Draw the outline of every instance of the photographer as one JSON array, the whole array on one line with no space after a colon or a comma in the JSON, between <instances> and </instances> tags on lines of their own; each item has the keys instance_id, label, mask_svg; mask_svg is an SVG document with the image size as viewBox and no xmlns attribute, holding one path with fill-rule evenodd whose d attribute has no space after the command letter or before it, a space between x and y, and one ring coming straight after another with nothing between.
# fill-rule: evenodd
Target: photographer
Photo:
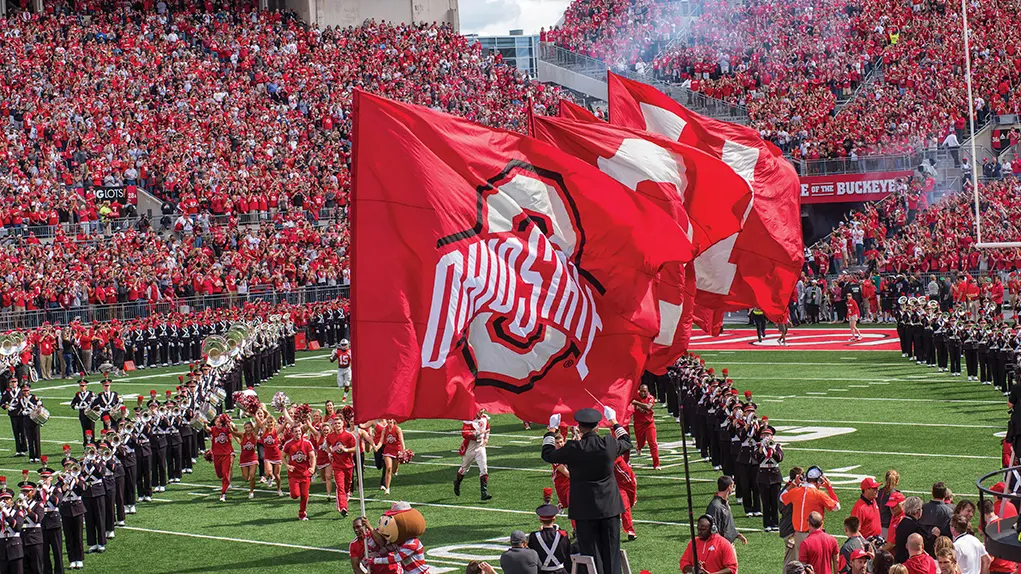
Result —
<instances>
[{"instance_id":1,"label":"photographer","mask_svg":"<svg viewBox=\"0 0 1021 574\"><path fill-rule=\"evenodd\" d=\"M827 510L834 511L840 509L840 504L831 484L818 466L811 466L805 474L805 482L783 492L780 497L781 504L793 504L792 522L795 530L794 538L793 555L787 554L793 560L798 554L801 544L809 535L808 517L814 512L818 512L823 518ZM824 488L825 492L819 488Z\"/></svg>"}]
</instances>

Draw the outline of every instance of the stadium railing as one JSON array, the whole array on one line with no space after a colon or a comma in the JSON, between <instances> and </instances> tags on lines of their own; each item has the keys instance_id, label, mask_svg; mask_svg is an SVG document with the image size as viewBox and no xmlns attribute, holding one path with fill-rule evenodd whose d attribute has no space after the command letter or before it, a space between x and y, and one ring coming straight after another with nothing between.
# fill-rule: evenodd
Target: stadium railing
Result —
<instances>
[{"instance_id":1,"label":"stadium railing","mask_svg":"<svg viewBox=\"0 0 1021 574\"><path fill-rule=\"evenodd\" d=\"M798 171L799 175L808 176L882 172L912 170L916 169L924 159L929 159L937 164L945 160L952 160L949 150L942 148L925 148L902 154L864 156L856 158L838 158L811 160L788 158Z\"/></svg>"},{"instance_id":2,"label":"stadium railing","mask_svg":"<svg viewBox=\"0 0 1021 574\"><path fill-rule=\"evenodd\" d=\"M35 310L15 310L11 307L0 308L0 330L37 327L45 323L64 325L77 320L83 323L104 322L116 319L123 321L163 314L200 312L206 309L240 308L250 303L267 302L274 304L286 303L296 305L327 301L349 296L350 287L346 285L327 286L317 285L294 288L290 290L278 290L262 287L253 287L246 293L226 294L153 301L143 300L106 305L85 305L68 308L56 306Z\"/></svg>"},{"instance_id":3,"label":"stadium railing","mask_svg":"<svg viewBox=\"0 0 1021 574\"><path fill-rule=\"evenodd\" d=\"M749 121L747 108L743 105L733 104L696 92L677 84L670 84L662 82L649 75L638 74L632 70L610 66L604 61L577 53L551 43L540 43L540 60L604 82L607 80L607 72L611 71L625 77L651 85L683 105L701 114L718 119L746 125Z\"/></svg>"},{"instance_id":4,"label":"stadium railing","mask_svg":"<svg viewBox=\"0 0 1021 574\"><path fill-rule=\"evenodd\" d=\"M87 237L97 239L108 238L119 231L136 227L143 218L148 218L152 229L156 231L173 231L174 224L181 213L167 214L169 221L165 226L161 221L164 214L144 215L116 218L106 218L94 221L60 223L56 225L35 225L31 224L0 226L0 240L11 238L25 237L31 234L40 239L47 239L55 236L58 230L69 236L75 236L80 232ZM315 212L304 210L302 219L318 227L326 227L346 220L346 214L341 207L319 209ZM275 210L263 213L251 212L234 216L240 226L274 222ZM210 227L227 225L231 215L210 215ZM277 222L276 227L282 227Z\"/></svg>"}]
</instances>

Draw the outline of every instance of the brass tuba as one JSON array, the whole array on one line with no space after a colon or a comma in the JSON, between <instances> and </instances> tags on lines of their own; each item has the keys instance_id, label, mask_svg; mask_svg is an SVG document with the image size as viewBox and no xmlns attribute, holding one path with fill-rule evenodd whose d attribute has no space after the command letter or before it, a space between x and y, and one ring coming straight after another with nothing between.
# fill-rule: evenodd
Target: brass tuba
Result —
<instances>
[{"instance_id":1,"label":"brass tuba","mask_svg":"<svg viewBox=\"0 0 1021 574\"><path fill-rule=\"evenodd\" d=\"M205 362L215 369L223 366L229 362L230 358L230 352L227 341L222 337L215 335L211 335L204 340L202 344L202 354L207 357Z\"/></svg>"}]
</instances>

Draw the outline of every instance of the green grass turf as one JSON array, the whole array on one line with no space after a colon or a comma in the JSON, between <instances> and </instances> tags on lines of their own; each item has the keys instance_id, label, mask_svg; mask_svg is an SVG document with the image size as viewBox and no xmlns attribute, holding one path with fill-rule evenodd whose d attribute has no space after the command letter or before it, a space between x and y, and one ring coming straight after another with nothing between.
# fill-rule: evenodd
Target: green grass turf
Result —
<instances>
[{"instance_id":1,"label":"green grass turf","mask_svg":"<svg viewBox=\"0 0 1021 574\"><path fill-rule=\"evenodd\" d=\"M989 387L941 375L887 352L775 351L701 353L712 366L728 367L740 390L751 389L760 411L777 426L853 428L851 433L789 444L782 467L820 465L826 470L854 468L831 474L844 508L828 517L829 532L840 535L840 525L856 498L861 474L881 477L891 467L902 473L901 489L924 497L934 480L945 480L960 498L976 498L975 477L998 467L999 441L993 434L1006 428L1006 399ZM253 501L234 491L226 504L217 503L218 482L209 465L200 459L194 473L138 508L102 555L87 555L88 571L165 573L350 571L345 551L351 538L350 519L342 519L325 497L322 483L314 483L309 522L297 522L297 502L260 490ZM378 489L378 471L371 467L366 477L367 513L373 522L396 499L416 502L430 524L424 538L432 566L461 570L469 558L480 555L495 564L503 542L494 541L517 528L527 530L536 524L533 510L541 501L542 488L552 485L548 466L539 459L542 424L527 431L511 416L496 416L490 453L492 501L480 503L476 469L466 479L461 498L454 497L450 484L458 464L459 424L454 421L420 421L403 424L409 447L416 452L415 462L402 468L387 498ZM639 482L639 501L634 510L639 540L625 544L634 571L675 572L688 532L678 425L667 417L657 419L665 470L652 472L647 453L634 461ZM295 401L321 404L328 399L339 399L334 372L323 351L301 353L299 363L258 389L264 402L281 389ZM80 452L80 427L67 403L77 388L73 381L41 381L35 388L54 416L42 430L44 453L57 460L64 442ZM751 574L780 572L783 545L776 535L761 533L761 519L745 518L736 505L737 523L749 538L749 545L736 548L743 573ZM113 384L121 394L159 392L176 385L182 367L139 371ZM717 474L705 462L692 463L694 510L700 515L711 498ZM11 482L20 480L19 469L38 467L12 457L10 432L6 422L0 426L0 466ZM235 485L240 487L240 472L235 468Z\"/></svg>"}]
</instances>

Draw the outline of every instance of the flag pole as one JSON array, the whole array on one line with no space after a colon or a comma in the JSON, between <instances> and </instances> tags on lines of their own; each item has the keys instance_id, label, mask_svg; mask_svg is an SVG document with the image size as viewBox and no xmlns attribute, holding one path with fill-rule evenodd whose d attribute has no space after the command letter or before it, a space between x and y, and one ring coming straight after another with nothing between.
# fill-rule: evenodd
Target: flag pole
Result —
<instances>
[{"instance_id":1,"label":"flag pole","mask_svg":"<svg viewBox=\"0 0 1021 574\"><path fill-rule=\"evenodd\" d=\"M366 509L363 478L362 455L362 450L361 429L359 425L355 424L356 438L356 468L359 500L360 506L360 517L366 517Z\"/></svg>"},{"instance_id":2,"label":"flag pole","mask_svg":"<svg viewBox=\"0 0 1021 574\"><path fill-rule=\"evenodd\" d=\"M688 513L688 518L691 541L694 574L701 574L701 570L698 555L693 509L693 505L688 457L687 438L685 435L685 411L681 397L679 381L675 379L675 376L670 376L671 380L678 398L678 405L679 421L682 438L682 455L684 463L684 471Z\"/></svg>"}]
</instances>

